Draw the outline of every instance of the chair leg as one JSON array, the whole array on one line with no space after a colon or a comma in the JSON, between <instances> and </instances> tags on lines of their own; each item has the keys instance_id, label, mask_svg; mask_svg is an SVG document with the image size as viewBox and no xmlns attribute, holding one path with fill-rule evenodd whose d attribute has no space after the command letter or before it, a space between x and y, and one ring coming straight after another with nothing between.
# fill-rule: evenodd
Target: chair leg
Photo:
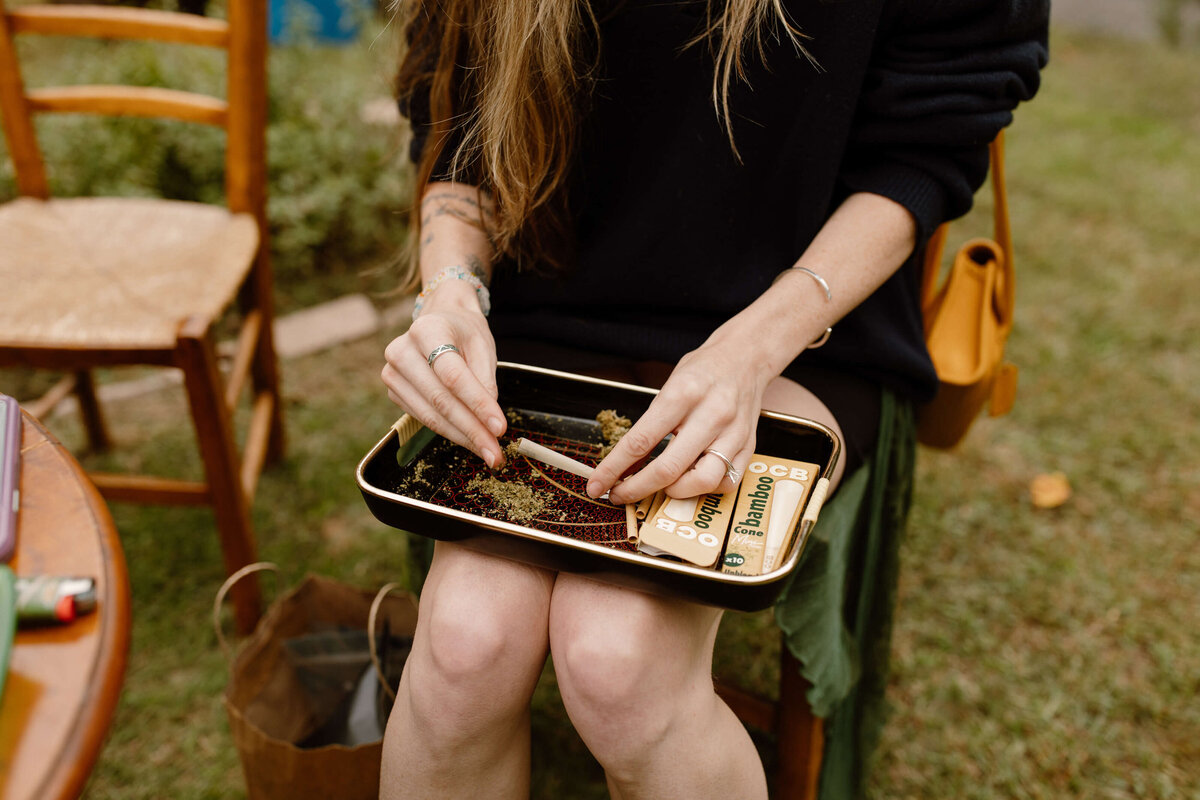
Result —
<instances>
[{"instance_id":1,"label":"chair leg","mask_svg":"<svg viewBox=\"0 0 1200 800\"><path fill-rule=\"evenodd\" d=\"M261 311L263 320L251 369L252 386L256 395L264 391L268 392L273 402L271 421L264 462L269 466L282 460L285 450L285 439L283 421L283 404L279 378L278 361L274 343L274 314L269 250L264 247L257 253L255 271L239 293L239 303L244 314L253 308Z\"/></svg>"},{"instance_id":2,"label":"chair leg","mask_svg":"<svg viewBox=\"0 0 1200 800\"><path fill-rule=\"evenodd\" d=\"M256 560L256 546L251 525L248 500L243 490L232 420L224 404L221 380L211 333L202 321L190 319L182 327L177 338L179 365L182 369L219 534L226 574L230 574ZM231 593L235 611L236 628L241 635L251 632L261 612L261 597L257 577L253 575L233 586Z\"/></svg>"},{"instance_id":3,"label":"chair leg","mask_svg":"<svg viewBox=\"0 0 1200 800\"><path fill-rule=\"evenodd\" d=\"M265 464L275 464L283 459L285 448L285 440L283 422L283 404L280 386L277 357L274 348L274 337L272 327L269 321L264 324L260 334L252 371L252 384L256 393L263 391L268 392L273 401L273 405L265 459Z\"/></svg>"},{"instance_id":4,"label":"chair leg","mask_svg":"<svg viewBox=\"0 0 1200 800\"><path fill-rule=\"evenodd\" d=\"M93 451L102 452L109 449L111 443L98 401L93 377L90 370L83 369L76 371L74 378L74 392L78 400L81 417L87 434L89 445Z\"/></svg>"},{"instance_id":5,"label":"chair leg","mask_svg":"<svg viewBox=\"0 0 1200 800\"><path fill-rule=\"evenodd\" d=\"M815 800L817 795L824 743L823 719L813 716L806 695L810 685L799 672L800 665L783 641L781 649L780 697L778 707L777 733L779 765L776 774L776 799L781 800Z\"/></svg>"}]
</instances>

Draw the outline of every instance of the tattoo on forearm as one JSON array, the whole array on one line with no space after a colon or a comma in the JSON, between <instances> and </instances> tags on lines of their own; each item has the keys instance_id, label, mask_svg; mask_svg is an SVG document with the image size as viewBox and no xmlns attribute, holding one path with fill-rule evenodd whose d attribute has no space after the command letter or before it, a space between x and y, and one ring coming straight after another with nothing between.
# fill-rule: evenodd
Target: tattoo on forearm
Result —
<instances>
[{"instance_id":1,"label":"tattoo on forearm","mask_svg":"<svg viewBox=\"0 0 1200 800\"><path fill-rule=\"evenodd\" d=\"M419 250L423 250L434 243L435 233L428 229L432 222L441 216L450 216L466 224L481 230L490 242L491 236L489 231L495 219L494 203L490 197L480 192L474 196L447 191L435 191L422 198L421 205L422 215L420 219L421 236ZM488 271L483 260L479 256L472 254L467 257L464 265L482 281L486 282L488 278Z\"/></svg>"},{"instance_id":2,"label":"tattoo on forearm","mask_svg":"<svg viewBox=\"0 0 1200 800\"><path fill-rule=\"evenodd\" d=\"M462 202L477 207L482 207L477 198L468 195L458 194L453 192L441 191L425 195L422 201L422 205L437 201L449 201ZM484 207L491 206L485 200Z\"/></svg>"},{"instance_id":3,"label":"tattoo on forearm","mask_svg":"<svg viewBox=\"0 0 1200 800\"><path fill-rule=\"evenodd\" d=\"M494 204L485 198L482 202L474 197L444 191L440 191L425 196L420 203L423 211L422 226L438 216L450 215L474 225L488 227L494 220Z\"/></svg>"},{"instance_id":4,"label":"tattoo on forearm","mask_svg":"<svg viewBox=\"0 0 1200 800\"><path fill-rule=\"evenodd\" d=\"M452 215L456 217L464 219L466 221L478 224L477 219L473 220L467 219L464 215L459 212L455 212L446 206L440 206L421 217L421 223L422 227L429 225L434 218L446 215Z\"/></svg>"},{"instance_id":5,"label":"tattoo on forearm","mask_svg":"<svg viewBox=\"0 0 1200 800\"><path fill-rule=\"evenodd\" d=\"M480 258L474 254L469 254L465 260L465 266L481 281L486 284L488 280L487 272Z\"/></svg>"}]
</instances>

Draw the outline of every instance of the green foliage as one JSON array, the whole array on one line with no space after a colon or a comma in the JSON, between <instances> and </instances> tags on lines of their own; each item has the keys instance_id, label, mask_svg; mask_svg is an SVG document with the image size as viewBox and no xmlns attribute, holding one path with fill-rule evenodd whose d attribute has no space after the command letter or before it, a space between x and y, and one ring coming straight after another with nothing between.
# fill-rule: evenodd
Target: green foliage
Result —
<instances>
[{"instance_id":1,"label":"green foliage","mask_svg":"<svg viewBox=\"0 0 1200 800\"><path fill-rule=\"evenodd\" d=\"M399 125L364 120L364 109L388 107L388 86L381 71L372 69L369 57L373 53L362 44L346 49L302 44L276 50L271 63L271 90L268 140L272 235L279 261L288 263L280 279L297 278L344 264L359 264L396 253L404 237L408 162L399 134Z\"/></svg>"}]
</instances>

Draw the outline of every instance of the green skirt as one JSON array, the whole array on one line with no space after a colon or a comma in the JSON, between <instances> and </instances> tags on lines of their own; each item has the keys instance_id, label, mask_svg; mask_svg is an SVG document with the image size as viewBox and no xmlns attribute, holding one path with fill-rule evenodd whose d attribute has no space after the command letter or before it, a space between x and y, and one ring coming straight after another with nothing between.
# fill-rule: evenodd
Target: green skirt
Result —
<instances>
[{"instance_id":1,"label":"green skirt","mask_svg":"<svg viewBox=\"0 0 1200 800\"><path fill-rule=\"evenodd\" d=\"M899 565L899 551L911 502L916 446L915 422L911 405L885 392L882 401L879 436L874 455L843 482L822 512L798 568L776 604L775 615L788 647L801 665L801 674L813 685L807 695L814 714L827 720L819 796L823 800L846 800L864 796L868 765L884 723L891 632Z\"/></svg>"}]
</instances>

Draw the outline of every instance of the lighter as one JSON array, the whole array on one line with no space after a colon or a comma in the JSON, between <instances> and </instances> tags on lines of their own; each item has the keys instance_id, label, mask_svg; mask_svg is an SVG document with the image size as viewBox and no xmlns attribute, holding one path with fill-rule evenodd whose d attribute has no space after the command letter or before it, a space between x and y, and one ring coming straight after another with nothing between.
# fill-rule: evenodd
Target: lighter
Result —
<instances>
[{"instance_id":1,"label":"lighter","mask_svg":"<svg viewBox=\"0 0 1200 800\"><path fill-rule=\"evenodd\" d=\"M72 622L77 616L91 612L96 606L95 579L88 577L60 576L32 576L18 578L16 582L16 617L19 625Z\"/></svg>"}]
</instances>

